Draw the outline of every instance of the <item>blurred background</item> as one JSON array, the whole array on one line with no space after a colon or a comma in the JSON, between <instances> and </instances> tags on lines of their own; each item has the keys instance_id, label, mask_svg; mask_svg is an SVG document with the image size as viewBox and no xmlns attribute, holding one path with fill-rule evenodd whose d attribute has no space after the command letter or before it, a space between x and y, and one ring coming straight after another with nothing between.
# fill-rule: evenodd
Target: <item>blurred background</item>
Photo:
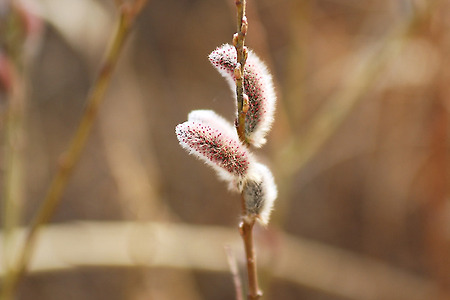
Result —
<instances>
[{"instance_id":1,"label":"blurred background","mask_svg":"<svg viewBox=\"0 0 450 300\"><path fill-rule=\"evenodd\" d=\"M253 152L272 169L280 194L268 228L255 228L258 262L263 299L304 299L325 300L364 299L450 299L449 109L450 105L450 2L445 0L248 0L247 13L249 28L246 44L265 60L274 77L278 99L275 122L266 146ZM206 56L219 45L230 42L236 26L236 10L233 0L149 0L129 37L86 148L49 226L42 230L37 252L29 273L19 285L17 299L186 299L236 299L232 275L227 263L226 244L244 279L242 247L237 227L240 213L240 198L217 179L213 171L188 154L179 146L173 129L194 109L212 109L231 121L234 117L233 97L225 81L211 66ZM88 91L97 75L104 52L119 17L113 0L63 0L15 1L20 10L12 10L10 1L1 0L0 112L2 188L2 227L28 225L43 199L55 170L82 116ZM13 156L18 171L15 196L4 200L10 182L7 171ZM6 26L14 13L24 25L16 49L10 46L15 27ZM8 135L12 111L15 118L19 143L8 148ZM9 249L2 247L0 275L4 278ZM11 89L11 64L16 67L20 90Z\"/></svg>"}]
</instances>

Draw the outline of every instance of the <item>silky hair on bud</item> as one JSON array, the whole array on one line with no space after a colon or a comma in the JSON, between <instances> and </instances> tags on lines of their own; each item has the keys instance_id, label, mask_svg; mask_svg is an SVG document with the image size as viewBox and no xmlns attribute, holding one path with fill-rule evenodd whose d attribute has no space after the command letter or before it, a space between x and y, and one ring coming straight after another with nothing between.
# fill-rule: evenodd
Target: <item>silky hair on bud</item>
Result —
<instances>
[{"instance_id":1,"label":"silky hair on bud","mask_svg":"<svg viewBox=\"0 0 450 300\"><path fill-rule=\"evenodd\" d=\"M228 121L218 114L212 110L208 110L204 109L205 110L195 110L191 111L188 115L188 121L196 121L204 123L209 124L218 130L230 136L232 136L236 139L238 139L237 131L233 125Z\"/></svg>"},{"instance_id":2,"label":"silky hair on bud","mask_svg":"<svg viewBox=\"0 0 450 300\"><path fill-rule=\"evenodd\" d=\"M180 144L188 153L197 157L215 170L220 178L228 182L233 190L239 190L242 180L246 177L254 159L252 155L244 145L240 142L236 133L226 127L232 127L221 117L217 118L213 121L208 118L213 117L219 117L213 111L205 111L201 112L197 111L190 115L190 120L176 126L175 131Z\"/></svg>"},{"instance_id":3,"label":"silky hair on bud","mask_svg":"<svg viewBox=\"0 0 450 300\"><path fill-rule=\"evenodd\" d=\"M269 221L274 202L277 196L277 188L272 174L266 166L260 163L255 163L252 167L243 184L242 194L245 200L246 212L244 218L257 219L262 225L266 226Z\"/></svg>"},{"instance_id":4,"label":"silky hair on bud","mask_svg":"<svg viewBox=\"0 0 450 300\"><path fill-rule=\"evenodd\" d=\"M248 50L248 56L244 68L244 92L248 97L249 110L246 112L245 125L245 136L249 143L256 147L260 147L266 143L266 136L272 125L275 107L276 97L273 84L272 76L263 62L252 50ZM224 44L216 49L209 55L209 59L212 64L227 81L236 99L235 88L236 88L234 71L238 66L236 51L234 46L228 44Z\"/></svg>"}]
</instances>

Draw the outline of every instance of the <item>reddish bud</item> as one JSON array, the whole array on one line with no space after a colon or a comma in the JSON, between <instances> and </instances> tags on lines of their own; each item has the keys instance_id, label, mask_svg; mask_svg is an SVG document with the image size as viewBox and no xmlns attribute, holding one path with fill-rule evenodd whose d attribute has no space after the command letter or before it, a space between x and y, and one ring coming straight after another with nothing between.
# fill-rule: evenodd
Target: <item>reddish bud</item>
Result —
<instances>
[{"instance_id":1,"label":"reddish bud","mask_svg":"<svg viewBox=\"0 0 450 300\"><path fill-rule=\"evenodd\" d=\"M256 147L262 146L266 141L265 137L273 122L273 118L276 98L271 75L265 65L252 50L248 50L248 57L244 69L244 93L249 97L249 108L246 114L245 127L245 134L248 141ZM215 50L209 55L209 59L213 65L229 83L231 89L235 94L235 68L238 66L235 48L229 44L225 44Z\"/></svg>"},{"instance_id":2,"label":"reddish bud","mask_svg":"<svg viewBox=\"0 0 450 300\"><path fill-rule=\"evenodd\" d=\"M241 24L241 31L244 36L247 34L248 28L248 24L247 17L245 16L243 16Z\"/></svg>"},{"instance_id":3,"label":"reddish bud","mask_svg":"<svg viewBox=\"0 0 450 300\"><path fill-rule=\"evenodd\" d=\"M215 169L220 177L231 183L234 187L240 189L240 183L247 174L254 159L245 146L242 145L231 125L212 111L204 111L195 111L189 115L189 120L176 126L176 134L180 144L183 148Z\"/></svg>"},{"instance_id":4,"label":"reddish bud","mask_svg":"<svg viewBox=\"0 0 450 300\"><path fill-rule=\"evenodd\" d=\"M236 32L233 36L233 40L232 41L234 46L236 46L238 43L239 34L237 33Z\"/></svg>"},{"instance_id":5,"label":"reddish bud","mask_svg":"<svg viewBox=\"0 0 450 300\"><path fill-rule=\"evenodd\" d=\"M8 93L11 92L13 79L13 67L11 62L10 61L2 51L0 51L0 91Z\"/></svg>"}]
</instances>

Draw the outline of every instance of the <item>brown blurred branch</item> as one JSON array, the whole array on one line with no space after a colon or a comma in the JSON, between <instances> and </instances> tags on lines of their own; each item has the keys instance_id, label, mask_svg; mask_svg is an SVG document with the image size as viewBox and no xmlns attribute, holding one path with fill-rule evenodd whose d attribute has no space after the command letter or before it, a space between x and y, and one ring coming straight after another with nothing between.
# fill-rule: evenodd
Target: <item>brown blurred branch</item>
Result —
<instances>
[{"instance_id":1,"label":"brown blurred branch","mask_svg":"<svg viewBox=\"0 0 450 300\"><path fill-rule=\"evenodd\" d=\"M25 160L26 130L26 117L29 71L42 37L42 21L27 5L18 1L6 1L2 6L0 20L0 102L5 105L6 110L0 114L0 127L2 150L4 156L2 160L2 185L3 205L2 216L4 235L3 247L4 253L2 257L6 270L6 277L3 282L9 282L13 274L15 250L13 246L16 241L13 230L20 224L25 190L24 170ZM3 95L7 101L3 103ZM2 126L4 120L4 129Z\"/></svg>"},{"instance_id":2,"label":"brown blurred branch","mask_svg":"<svg viewBox=\"0 0 450 300\"><path fill-rule=\"evenodd\" d=\"M304 168L319 152L322 148L337 131L341 125L361 102L370 93L371 89L392 61L396 58L407 43L407 38L420 22L429 15L434 4L430 2L427 6L413 15L409 15L398 21L376 46L370 45L363 49L358 56L350 58L346 64L350 70L344 76L341 89L320 108L307 126L307 131L303 134L295 135L286 142L284 147L279 151L274 165L278 166L278 176L280 184L279 190L284 194L279 196L287 201L278 204L278 216L283 215L289 204L289 194L292 176Z\"/></svg>"},{"instance_id":3,"label":"brown blurred branch","mask_svg":"<svg viewBox=\"0 0 450 300\"><path fill-rule=\"evenodd\" d=\"M87 98L87 106L76 132L68 149L62 158L57 171L49 187L46 197L39 208L32 222L23 245L19 251L17 264L14 265L10 275L4 283L1 298L6 300L12 298L19 282L25 271L33 253L34 246L38 236L38 232L42 225L49 221L60 201L71 174L80 157L91 131L92 126L96 118L99 109L103 101L105 92L109 84L118 59L135 17L141 10L145 1L138 0L130 4L121 7L119 23L116 30L112 36L112 42L106 51L106 57L102 65L98 76Z\"/></svg>"},{"instance_id":4,"label":"brown blurred branch","mask_svg":"<svg viewBox=\"0 0 450 300\"><path fill-rule=\"evenodd\" d=\"M233 280L233 283L235 287L236 293L236 300L243 300L242 287L237 264L236 258L230 246L225 246L225 249L227 260Z\"/></svg>"},{"instance_id":5,"label":"brown blurred branch","mask_svg":"<svg viewBox=\"0 0 450 300\"><path fill-rule=\"evenodd\" d=\"M30 273L74 271L81 267L137 267L135 266L193 269L211 272L230 272L222 245L227 244L239 254L240 242L233 230L222 227L214 227L180 224L117 222L78 222L61 225L50 225L43 228L30 267ZM362 300L388 299L405 300L417 300L436 299L437 285L429 279L363 256L313 241L279 233L279 253L275 267L261 256L260 264L262 268L270 268L276 278L347 299ZM22 238L26 236L23 228L17 235ZM4 275L4 266L0 266L0 277Z\"/></svg>"},{"instance_id":6,"label":"brown blurred branch","mask_svg":"<svg viewBox=\"0 0 450 300\"><path fill-rule=\"evenodd\" d=\"M435 299L450 299L450 263L449 256L450 252L449 223L450 214L449 210L450 204L449 195L450 191L448 182L450 178L448 168L450 160L449 154L449 124L450 118L448 102L450 91L448 83L450 79L449 60L445 58L450 48L448 44L448 34L445 23L449 16L448 10L450 6L447 1L436 1L435 14L429 15L422 26L417 28L418 33L431 40L442 52L441 66L430 88L430 96L429 100L430 110L429 144L428 157L422 169L426 199L423 209L428 267L440 285L440 295Z\"/></svg>"},{"instance_id":7,"label":"brown blurred branch","mask_svg":"<svg viewBox=\"0 0 450 300\"><path fill-rule=\"evenodd\" d=\"M24 157L24 144L25 134L24 125L26 82L25 74L17 68L17 65L10 64L11 88L8 92L7 99L7 110L5 118L5 125L4 132L2 132L4 145L3 153L5 162L3 174L4 181L2 185L3 190L2 193L3 199L2 212L4 236L4 254L2 258L10 272L13 265L11 259L14 255L14 251L11 244L13 243L15 238L13 234L14 228L20 224L20 217L23 203L24 185L23 175Z\"/></svg>"}]
</instances>

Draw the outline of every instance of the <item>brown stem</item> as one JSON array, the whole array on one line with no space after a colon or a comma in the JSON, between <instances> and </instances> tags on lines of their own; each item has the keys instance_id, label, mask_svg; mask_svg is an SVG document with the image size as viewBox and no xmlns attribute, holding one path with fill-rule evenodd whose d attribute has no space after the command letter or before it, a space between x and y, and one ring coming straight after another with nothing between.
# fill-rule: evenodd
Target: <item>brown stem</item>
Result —
<instances>
[{"instance_id":1,"label":"brown stem","mask_svg":"<svg viewBox=\"0 0 450 300\"><path fill-rule=\"evenodd\" d=\"M259 288L257 276L256 261L256 257L253 240L253 232L254 220L250 221L244 219L240 224L240 233L244 242L246 256L246 260L248 277L248 300L256 300L261 298L262 292Z\"/></svg>"},{"instance_id":2,"label":"brown stem","mask_svg":"<svg viewBox=\"0 0 450 300\"><path fill-rule=\"evenodd\" d=\"M247 57L247 50L244 45L248 27L247 19L245 14L246 8L246 0L236 0L237 16L237 32L233 38L233 43L236 49L238 63L234 73L235 73L237 104L237 118L236 127L239 138L245 145L249 145L245 135L245 123L246 113L248 109L247 97L245 95L244 69ZM258 283L256 265L256 256L253 241L253 228L255 220L253 219L248 219L244 217L242 222L240 224L239 228L244 244L246 256L248 281L248 300L259 300L263 293L259 290ZM247 212L244 198L242 195L242 210L243 216L246 216Z\"/></svg>"},{"instance_id":3,"label":"brown stem","mask_svg":"<svg viewBox=\"0 0 450 300\"><path fill-rule=\"evenodd\" d=\"M236 0L237 16L237 32L233 38L233 43L236 49L238 66L235 71L236 83L237 107L238 111L236 124L238 136L243 143L248 145L245 135L245 118L246 114L244 109L244 69L246 61L247 55L247 51L244 45L248 27L247 20L245 15L246 5L246 0Z\"/></svg>"}]
</instances>

